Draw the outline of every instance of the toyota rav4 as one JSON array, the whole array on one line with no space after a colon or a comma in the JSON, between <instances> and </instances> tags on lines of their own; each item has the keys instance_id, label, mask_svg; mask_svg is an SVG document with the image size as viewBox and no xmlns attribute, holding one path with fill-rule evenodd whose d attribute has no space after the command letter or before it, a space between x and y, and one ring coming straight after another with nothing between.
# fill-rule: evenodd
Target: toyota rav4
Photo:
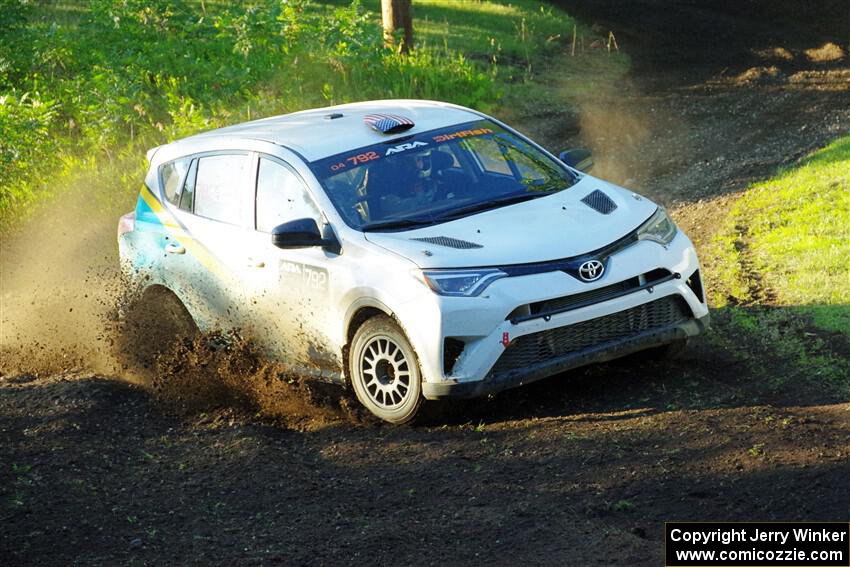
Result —
<instances>
[{"instance_id":1,"label":"toyota rav4","mask_svg":"<svg viewBox=\"0 0 850 567\"><path fill-rule=\"evenodd\" d=\"M118 234L121 263L143 303L176 305L194 329L240 328L266 354L301 372L350 385L363 405L386 422L403 423L413 418L424 400L491 394L580 366L651 348L677 347L706 328L708 313L695 247L660 207L640 195L588 175L589 152L574 149L555 156L509 126L474 110L440 102L397 100L349 104L274 117L207 132L152 149L147 153L150 166L135 209L120 219Z\"/></svg>"}]
</instances>

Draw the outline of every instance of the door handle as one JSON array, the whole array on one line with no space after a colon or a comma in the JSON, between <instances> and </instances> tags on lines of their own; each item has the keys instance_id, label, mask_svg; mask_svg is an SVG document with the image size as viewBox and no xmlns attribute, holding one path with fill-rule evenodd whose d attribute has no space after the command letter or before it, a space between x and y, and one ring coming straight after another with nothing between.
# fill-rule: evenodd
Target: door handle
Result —
<instances>
[{"instance_id":1,"label":"door handle","mask_svg":"<svg viewBox=\"0 0 850 567\"><path fill-rule=\"evenodd\" d=\"M265 268L265 262L260 259L251 258L249 257L246 261L246 266L252 268Z\"/></svg>"},{"instance_id":2,"label":"door handle","mask_svg":"<svg viewBox=\"0 0 850 567\"><path fill-rule=\"evenodd\" d=\"M186 250L184 246L173 242L166 244L165 249L166 253L173 254L185 254Z\"/></svg>"}]
</instances>

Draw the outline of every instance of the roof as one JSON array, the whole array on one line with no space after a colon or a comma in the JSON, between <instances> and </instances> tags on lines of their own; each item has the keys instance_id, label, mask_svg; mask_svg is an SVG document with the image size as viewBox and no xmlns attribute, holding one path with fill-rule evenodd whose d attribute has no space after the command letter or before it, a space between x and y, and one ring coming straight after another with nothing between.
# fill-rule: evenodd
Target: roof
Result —
<instances>
[{"instance_id":1,"label":"roof","mask_svg":"<svg viewBox=\"0 0 850 567\"><path fill-rule=\"evenodd\" d=\"M284 146L297 152L308 161L314 161L353 149L393 139L391 135L379 133L363 120L369 115L380 114L396 115L411 120L415 125L402 134L408 135L478 119L483 116L472 110L442 102L422 100L381 100L346 104L309 110L257 120L206 132L175 142L172 146L190 145L196 142L207 141L212 137L260 140Z\"/></svg>"}]
</instances>

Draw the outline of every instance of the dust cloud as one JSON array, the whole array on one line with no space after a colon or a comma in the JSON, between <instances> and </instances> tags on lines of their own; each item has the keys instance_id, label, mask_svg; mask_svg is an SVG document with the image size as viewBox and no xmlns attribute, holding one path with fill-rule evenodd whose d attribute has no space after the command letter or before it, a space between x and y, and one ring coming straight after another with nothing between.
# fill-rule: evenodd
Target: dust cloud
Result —
<instances>
[{"instance_id":1,"label":"dust cloud","mask_svg":"<svg viewBox=\"0 0 850 567\"><path fill-rule=\"evenodd\" d=\"M617 81L601 83L577 100L580 136L582 143L593 150L595 163L593 175L640 192L652 198L658 198L654 190L657 177L673 171L677 165L676 160L691 153L694 149L680 146L687 137L680 135L687 127L683 119L672 109L663 96L650 96L642 93L642 89L627 77L621 77ZM680 147L670 148L669 140L676 140Z\"/></svg>"},{"instance_id":2,"label":"dust cloud","mask_svg":"<svg viewBox=\"0 0 850 567\"><path fill-rule=\"evenodd\" d=\"M161 313L147 313L128 297L119 267L116 231L119 216L133 209L138 185L119 186L109 173L118 168L110 164L85 181L73 182L19 226L4 227L0 243L0 382L24 376L82 376L94 374L135 383L148 389L164 410L190 416L224 407L249 415L258 414L286 426L300 427L320 425L344 418L358 423L368 420L352 397L342 388L299 375L283 365L266 360L238 332L228 333L167 335L175 326L162 323Z\"/></svg>"},{"instance_id":3,"label":"dust cloud","mask_svg":"<svg viewBox=\"0 0 850 567\"><path fill-rule=\"evenodd\" d=\"M51 203L43 207L22 226L4 231L0 248L0 372L42 374L73 370L85 370L102 373L115 373L120 367L112 352L114 309L121 290L117 258L116 230L117 219L110 207L96 207L90 195L75 188L64 192ZM132 200L127 200L126 210L132 209Z\"/></svg>"}]
</instances>

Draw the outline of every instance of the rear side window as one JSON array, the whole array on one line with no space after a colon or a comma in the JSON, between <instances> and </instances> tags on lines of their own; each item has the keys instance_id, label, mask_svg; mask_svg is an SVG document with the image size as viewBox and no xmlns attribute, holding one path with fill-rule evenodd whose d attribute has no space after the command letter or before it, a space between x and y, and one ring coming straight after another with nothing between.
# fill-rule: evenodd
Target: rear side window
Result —
<instances>
[{"instance_id":1,"label":"rear side window","mask_svg":"<svg viewBox=\"0 0 850 567\"><path fill-rule=\"evenodd\" d=\"M241 197L240 192L248 163L248 155L216 155L199 158L197 166L196 179L194 187L194 213L210 219L233 224L241 224L243 199Z\"/></svg>"},{"instance_id":2,"label":"rear side window","mask_svg":"<svg viewBox=\"0 0 850 567\"><path fill-rule=\"evenodd\" d=\"M160 172L161 182L166 200L173 204L177 205L180 194L180 184L184 177L189 167L191 159L184 159L171 162L166 164L161 167Z\"/></svg>"},{"instance_id":3,"label":"rear side window","mask_svg":"<svg viewBox=\"0 0 850 567\"><path fill-rule=\"evenodd\" d=\"M267 233L280 224L293 220L303 218L311 218L319 220L319 212L297 175L281 164L261 157L259 165L256 199L256 229Z\"/></svg>"}]
</instances>

